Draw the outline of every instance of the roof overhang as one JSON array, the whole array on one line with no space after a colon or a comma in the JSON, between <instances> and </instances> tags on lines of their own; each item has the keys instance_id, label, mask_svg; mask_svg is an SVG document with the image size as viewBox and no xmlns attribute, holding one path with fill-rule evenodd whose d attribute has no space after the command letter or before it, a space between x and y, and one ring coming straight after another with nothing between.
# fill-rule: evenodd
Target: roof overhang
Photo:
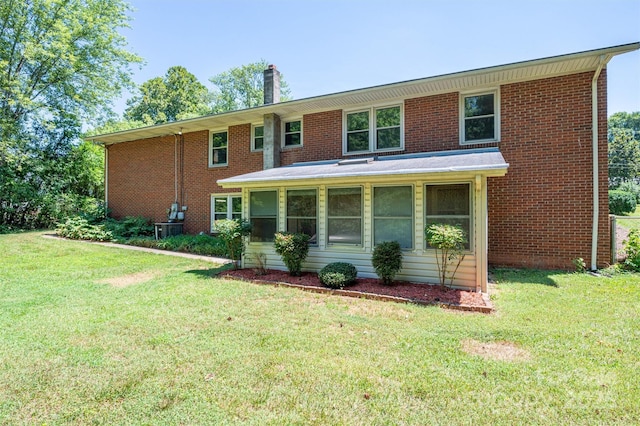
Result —
<instances>
[{"instance_id":1,"label":"roof overhang","mask_svg":"<svg viewBox=\"0 0 640 426\"><path fill-rule=\"evenodd\" d=\"M264 114L275 113L283 117L294 116L335 109L342 109L368 104L481 88L590 71L595 71L602 62L607 63L613 56L640 49L640 42L546 58L430 77L297 100L179 121L107 134L86 138L106 145L142 139L213 129L241 124L262 122Z\"/></svg>"},{"instance_id":2,"label":"roof overhang","mask_svg":"<svg viewBox=\"0 0 640 426\"><path fill-rule=\"evenodd\" d=\"M505 176L508 166L498 148L487 148L483 149L446 151L420 154L409 154L393 156L363 158L306 163L298 163L288 166L269 169L218 180L218 184L225 188L295 186L323 183L327 184L351 182L367 182L407 180L438 180L479 175L488 176Z\"/></svg>"}]
</instances>

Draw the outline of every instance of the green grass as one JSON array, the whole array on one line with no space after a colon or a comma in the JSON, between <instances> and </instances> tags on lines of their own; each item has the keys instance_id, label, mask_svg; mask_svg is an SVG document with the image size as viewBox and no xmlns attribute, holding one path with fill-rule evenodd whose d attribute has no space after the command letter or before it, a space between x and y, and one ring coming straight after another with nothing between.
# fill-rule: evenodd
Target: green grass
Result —
<instances>
[{"instance_id":1,"label":"green grass","mask_svg":"<svg viewBox=\"0 0 640 426\"><path fill-rule=\"evenodd\" d=\"M81 242L44 239L39 232L0 236L0 424L247 424L251 425L316 424L376 425L473 424L636 424L640 423L640 275L618 275L610 279L581 274L509 270L495 272L499 282L492 297L498 310L492 315L463 313L435 308L338 297L211 278L215 265L193 260L121 250ZM484 358L462 350L469 340L484 343L509 342L527 354L510 362Z\"/></svg>"},{"instance_id":2,"label":"green grass","mask_svg":"<svg viewBox=\"0 0 640 426\"><path fill-rule=\"evenodd\" d=\"M623 219L617 218L616 220L616 224L627 229L635 229L640 228L640 219ZM634 213L629 214L629 216L638 217L640 217L640 206L639 204Z\"/></svg>"}]
</instances>

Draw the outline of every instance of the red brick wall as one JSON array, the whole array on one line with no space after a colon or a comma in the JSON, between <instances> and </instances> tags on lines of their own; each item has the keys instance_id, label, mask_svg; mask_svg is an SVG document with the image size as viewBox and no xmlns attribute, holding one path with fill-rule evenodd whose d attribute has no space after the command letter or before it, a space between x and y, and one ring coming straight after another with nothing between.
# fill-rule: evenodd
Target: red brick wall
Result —
<instances>
[{"instance_id":1,"label":"red brick wall","mask_svg":"<svg viewBox=\"0 0 640 426\"><path fill-rule=\"evenodd\" d=\"M591 73L581 74L501 86L501 135L500 150L510 166L505 177L489 179L489 263L495 265L543 268L571 268L573 258L583 257L589 266L591 259L592 210L592 172ZM607 226L608 222L606 136L606 78L604 70L599 82L600 109L599 113L600 163L600 210L598 262L603 266L608 260L609 236Z\"/></svg>"},{"instance_id":2,"label":"red brick wall","mask_svg":"<svg viewBox=\"0 0 640 426\"><path fill-rule=\"evenodd\" d=\"M571 259L582 256L590 264L592 216L591 130L591 72L574 75L506 85L500 87L501 109L501 142L471 146L459 144L459 93L449 93L405 100L405 153L498 146L510 165L506 177L489 179L489 262L494 265L548 268L572 268ZM166 218L165 211L174 200L174 136L169 136L113 145L109 149L109 206L115 216L140 215L159 221ZM184 228L188 233L209 232L210 223L210 194L233 192L219 187L216 180L262 169L262 152L250 152L251 125L229 126L228 166L208 168L208 131L184 134L184 182L181 202L188 207ZM335 110L304 115L303 120L303 147L282 149L281 165L297 162L336 159L342 157L342 110ZM609 235L608 230L606 119L606 69L599 79L600 181L599 264L604 265L608 260Z\"/></svg>"}]
</instances>

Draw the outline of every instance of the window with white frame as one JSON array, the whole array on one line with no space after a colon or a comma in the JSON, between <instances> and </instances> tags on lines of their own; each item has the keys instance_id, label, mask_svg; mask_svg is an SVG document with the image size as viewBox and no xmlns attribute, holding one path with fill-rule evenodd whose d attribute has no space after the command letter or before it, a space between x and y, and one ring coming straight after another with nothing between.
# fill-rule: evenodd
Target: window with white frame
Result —
<instances>
[{"instance_id":1,"label":"window with white frame","mask_svg":"<svg viewBox=\"0 0 640 426\"><path fill-rule=\"evenodd\" d=\"M249 215L252 228L250 239L251 242L273 242L277 227L278 197L278 193L275 189L271 191L251 191L249 197Z\"/></svg>"},{"instance_id":2,"label":"window with white frame","mask_svg":"<svg viewBox=\"0 0 640 426\"><path fill-rule=\"evenodd\" d=\"M337 244L362 245L362 187L347 187L345 188L331 188L327 189L327 238L328 244Z\"/></svg>"},{"instance_id":3,"label":"window with white frame","mask_svg":"<svg viewBox=\"0 0 640 426\"><path fill-rule=\"evenodd\" d=\"M473 94L465 94L461 95L461 121L460 125L461 143L466 144L472 143L493 142L499 140L499 118L498 91Z\"/></svg>"},{"instance_id":4,"label":"window with white frame","mask_svg":"<svg viewBox=\"0 0 640 426\"><path fill-rule=\"evenodd\" d=\"M283 143L284 147L293 147L302 145L302 120L297 120L293 121L285 121L283 124L283 135L284 141Z\"/></svg>"},{"instance_id":5,"label":"window with white frame","mask_svg":"<svg viewBox=\"0 0 640 426\"><path fill-rule=\"evenodd\" d=\"M384 187L373 187L373 224L374 246L385 241L398 241L403 249L408 249L413 248L413 238L414 234L413 219L414 208L413 205L413 186L382 186Z\"/></svg>"},{"instance_id":6,"label":"window with white frame","mask_svg":"<svg viewBox=\"0 0 640 426\"><path fill-rule=\"evenodd\" d=\"M289 189L286 196L287 228L287 232L302 233L307 234L310 238L310 244L317 244L317 189Z\"/></svg>"},{"instance_id":7,"label":"window with white frame","mask_svg":"<svg viewBox=\"0 0 640 426\"><path fill-rule=\"evenodd\" d=\"M429 226L433 224L443 224L456 225L463 229L467 237L466 249L470 249L471 231L471 198L470 184L448 184L426 185L425 194L425 226Z\"/></svg>"},{"instance_id":8,"label":"window with white frame","mask_svg":"<svg viewBox=\"0 0 640 426\"><path fill-rule=\"evenodd\" d=\"M395 105L368 109L359 111L345 112L343 127L345 129L344 142L344 154L383 151L392 151L402 149L404 144L403 135L403 113L401 105Z\"/></svg>"},{"instance_id":9,"label":"window with white frame","mask_svg":"<svg viewBox=\"0 0 640 426\"><path fill-rule=\"evenodd\" d=\"M251 150L258 151L263 150L264 144L264 125L253 125L252 128L252 141Z\"/></svg>"},{"instance_id":10,"label":"window with white frame","mask_svg":"<svg viewBox=\"0 0 640 426\"><path fill-rule=\"evenodd\" d=\"M209 144L209 166L212 167L216 166L227 165L228 159L228 135L227 131L223 131L219 132L211 132Z\"/></svg>"},{"instance_id":11,"label":"window with white frame","mask_svg":"<svg viewBox=\"0 0 640 426\"><path fill-rule=\"evenodd\" d=\"M215 231L215 223L217 220L228 219L242 219L242 200L240 194L230 195L220 195L216 194L211 196L211 200L212 222L211 227L212 231Z\"/></svg>"}]
</instances>

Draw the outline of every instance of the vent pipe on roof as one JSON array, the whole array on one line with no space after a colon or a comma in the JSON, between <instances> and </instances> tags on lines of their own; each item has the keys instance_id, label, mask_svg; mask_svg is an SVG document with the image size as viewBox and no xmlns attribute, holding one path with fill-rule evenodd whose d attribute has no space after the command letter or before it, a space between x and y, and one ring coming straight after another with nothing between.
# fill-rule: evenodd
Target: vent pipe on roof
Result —
<instances>
[{"instance_id":1,"label":"vent pipe on roof","mask_svg":"<svg viewBox=\"0 0 640 426\"><path fill-rule=\"evenodd\" d=\"M280 101L280 73L277 69L276 66L271 64L263 73L264 81L264 104L267 105L281 102Z\"/></svg>"}]
</instances>

